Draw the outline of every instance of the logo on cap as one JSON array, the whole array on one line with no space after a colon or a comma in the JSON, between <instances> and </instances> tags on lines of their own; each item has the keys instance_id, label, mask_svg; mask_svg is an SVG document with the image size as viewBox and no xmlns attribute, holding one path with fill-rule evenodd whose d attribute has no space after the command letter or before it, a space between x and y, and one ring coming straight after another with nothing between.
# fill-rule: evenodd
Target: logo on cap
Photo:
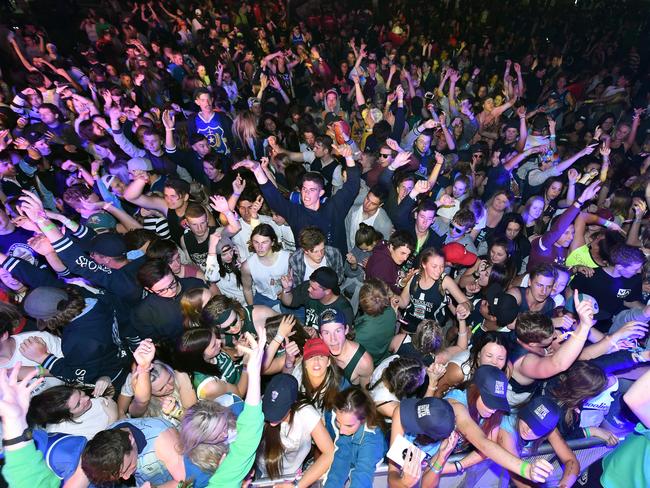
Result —
<instances>
[{"instance_id":1,"label":"logo on cap","mask_svg":"<svg viewBox=\"0 0 650 488\"><path fill-rule=\"evenodd\" d=\"M279 395L279 392L274 390L271 393L271 401L274 402L275 402Z\"/></svg>"},{"instance_id":2,"label":"logo on cap","mask_svg":"<svg viewBox=\"0 0 650 488\"><path fill-rule=\"evenodd\" d=\"M424 404L426 405L421 405L417 407L417 412L418 418L421 418L425 416L429 416L430 414L430 409L428 404Z\"/></svg>"},{"instance_id":3,"label":"logo on cap","mask_svg":"<svg viewBox=\"0 0 650 488\"><path fill-rule=\"evenodd\" d=\"M534 411L535 415L541 420L542 420L546 417L549 412L548 408L544 405L542 404L537 407Z\"/></svg>"},{"instance_id":4,"label":"logo on cap","mask_svg":"<svg viewBox=\"0 0 650 488\"><path fill-rule=\"evenodd\" d=\"M496 381L495 384L495 394L497 394L501 395L505 394L505 386L504 382L500 381Z\"/></svg>"}]
</instances>

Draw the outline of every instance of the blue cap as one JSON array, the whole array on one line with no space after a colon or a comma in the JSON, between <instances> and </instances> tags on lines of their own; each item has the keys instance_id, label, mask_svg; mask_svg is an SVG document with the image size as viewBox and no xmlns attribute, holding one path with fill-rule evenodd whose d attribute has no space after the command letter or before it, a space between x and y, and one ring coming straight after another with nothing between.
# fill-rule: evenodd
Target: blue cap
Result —
<instances>
[{"instance_id":1,"label":"blue cap","mask_svg":"<svg viewBox=\"0 0 650 488\"><path fill-rule=\"evenodd\" d=\"M399 406L400 410L400 420L405 432L414 435L425 435L434 440L439 440L447 438L455 428L455 416L452 406L445 400L434 398L426 398L422 399L414 398L409 398L401 401Z\"/></svg>"},{"instance_id":2,"label":"blue cap","mask_svg":"<svg viewBox=\"0 0 650 488\"><path fill-rule=\"evenodd\" d=\"M481 398L484 404L490 409L499 410L506 412L510 412L510 407L507 398L507 393L508 379L504 372L492 365L484 365L479 367L476 371L472 382L479 388Z\"/></svg>"},{"instance_id":3,"label":"blue cap","mask_svg":"<svg viewBox=\"0 0 650 488\"><path fill-rule=\"evenodd\" d=\"M550 433L557 425L561 414L561 410L554 400L546 396L535 396L532 400L520 408L519 413L519 418L525 422L535 434L536 436L541 437Z\"/></svg>"},{"instance_id":4,"label":"blue cap","mask_svg":"<svg viewBox=\"0 0 650 488\"><path fill-rule=\"evenodd\" d=\"M299 387L297 379L292 375L281 373L273 377L267 385L262 401L262 408L265 420L272 423L279 422L285 417L290 410L292 406L297 400Z\"/></svg>"},{"instance_id":5,"label":"blue cap","mask_svg":"<svg viewBox=\"0 0 650 488\"><path fill-rule=\"evenodd\" d=\"M47 432L40 430L34 430L33 436L37 449L42 452L47 465L54 473L58 477L65 481L73 475L76 471L83 451L87 442L86 437L67 434L53 433L48 434Z\"/></svg>"},{"instance_id":6,"label":"blue cap","mask_svg":"<svg viewBox=\"0 0 650 488\"><path fill-rule=\"evenodd\" d=\"M336 323L346 325L350 325L346 316L343 311L333 308L327 308L320 314L319 323L319 327L329 323Z\"/></svg>"}]
</instances>

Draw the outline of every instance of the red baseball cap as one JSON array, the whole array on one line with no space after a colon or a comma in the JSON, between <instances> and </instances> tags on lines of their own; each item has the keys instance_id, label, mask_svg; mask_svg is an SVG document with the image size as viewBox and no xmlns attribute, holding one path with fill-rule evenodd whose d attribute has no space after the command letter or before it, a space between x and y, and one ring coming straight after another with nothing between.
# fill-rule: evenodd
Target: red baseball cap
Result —
<instances>
[{"instance_id":1,"label":"red baseball cap","mask_svg":"<svg viewBox=\"0 0 650 488\"><path fill-rule=\"evenodd\" d=\"M457 242L454 242L444 245L442 249L446 262L455 265L460 265L466 267L472 266L477 261L477 256L469 251L461 244Z\"/></svg>"},{"instance_id":2,"label":"red baseball cap","mask_svg":"<svg viewBox=\"0 0 650 488\"><path fill-rule=\"evenodd\" d=\"M330 354L329 349L321 338L313 338L307 340L304 345L303 350L303 359L307 360L315 356L329 356Z\"/></svg>"}]
</instances>

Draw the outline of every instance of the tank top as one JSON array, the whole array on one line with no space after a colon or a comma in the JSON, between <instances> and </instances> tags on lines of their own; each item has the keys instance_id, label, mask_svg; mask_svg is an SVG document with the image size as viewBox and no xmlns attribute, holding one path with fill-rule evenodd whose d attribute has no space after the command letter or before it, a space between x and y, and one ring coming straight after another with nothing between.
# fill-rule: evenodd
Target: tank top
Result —
<instances>
[{"instance_id":1,"label":"tank top","mask_svg":"<svg viewBox=\"0 0 650 488\"><path fill-rule=\"evenodd\" d=\"M532 396L541 384L541 382L537 380L528 385L521 385L515 378L511 376L508 383L508 389L507 393L508 401L512 407L522 403ZM513 365L522 357L529 353L516 339L508 353L508 359Z\"/></svg>"},{"instance_id":2,"label":"tank top","mask_svg":"<svg viewBox=\"0 0 650 488\"><path fill-rule=\"evenodd\" d=\"M430 288L426 289L421 288L419 284L420 280L415 278L412 280L409 288L410 298L410 302L404 313L404 317L407 321L406 329L410 334L415 332L419 323L425 319L435 319L441 324L445 324L447 311L446 306L449 300L445 292L441 292L442 282L446 276L444 273Z\"/></svg>"},{"instance_id":3,"label":"tank top","mask_svg":"<svg viewBox=\"0 0 650 488\"><path fill-rule=\"evenodd\" d=\"M186 229L183 236L186 248L190 258L203 272L205 272L209 243L209 235L203 242L199 243L195 235L191 231L190 229ZM216 227L209 227L209 234L213 233Z\"/></svg>"},{"instance_id":4,"label":"tank top","mask_svg":"<svg viewBox=\"0 0 650 488\"><path fill-rule=\"evenodd\" d=\"M343 370L343 375L346 379L352 383L352 375L357 365L366 351L364 347L360 345L359 346L355 353L351 359L347 364Z\"/></svg>"},{"instance_id":5,"label":"tank top","mask_svg":"<svg viewBox=\"0 0 650 488\"><path fill-rule=\"evenodd\" d=\"M523 287L518 287L521 295L521 302L519 306L519 313L527 312L531 310L530 309L526 299L526 292L527 288ZM536 312L550 317L555 307L552 299L547 298L542 309Z\"/></svg>"},{"instance_id":6,"label":"tank top","mask_svg":"<svg viewBox=\"0 0 650 488\"><path fill-rule=\"evenodd\" d=\"M137 468L135 474L136 484L140 486L149 481L152 485L159 485L172 480L173 478L162 461L159 460L155 452L155 442L162 432L173 427L171 423L161 418L156 418L145 417L139 418L123 419L110 426L109 429L128 427L135 440L138 452L137 463Z\"/></svg>"},{"instance_id":7,"label":"tank top","mask_svg":"<svg viewBox=\"0 0 650 488\"><path fill-rule=\"evenodd\" d=\"M184 227L183 225L184 217L179 217L174 209L168 209L167 214L167 221L171 238L175 243L180 244L180 239L184 232Z\"/></svg>"},{"instance_id":8,"label":"tank top","mask_svg":"<svg viewBox=\"0 0 650 488\"><path fill-rule=\"evenodd\" d=\"M255 294L260 294L277 301L278 295L282 289L280 277L287 274L290 254L286 251L282 250L276 253L277 257L273 265L269 266L262 264L257 254L253 254L248 258L249 268L253 281L253 287Z\"/></svg>"}]
</instances>

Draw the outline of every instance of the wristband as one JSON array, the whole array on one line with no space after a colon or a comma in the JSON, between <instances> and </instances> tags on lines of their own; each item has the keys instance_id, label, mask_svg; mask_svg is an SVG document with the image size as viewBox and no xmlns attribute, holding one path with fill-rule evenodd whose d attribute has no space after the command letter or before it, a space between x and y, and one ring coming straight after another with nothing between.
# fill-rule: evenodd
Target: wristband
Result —
<instances>
[{"instance_id":1,"label":"wristband","mask_svg":"<svg viewBox=\"0 0 650 488\"><path fill-rule=\"evenodd\" d=\"M605 223L602 225L606 228L610 228L612 226L612 222L608 220L605 220Z\"/></svg>"},{"instance_id":2,"label":"wristband","mask_svg":"<svg viewBox=\"0 0 650 488\"><path fill-rule=\"evenodd\" d=\"M464 469L462 465L459 461L454 461L454 465L457 471L457 473L463 473L464 471Z\"/></svg>"},{"instance_id":3,"label":"wristband","mask_svg":"<svg viewBox=\"0 0 650 488\"><path fill-rule=\"evenodd\" d=\"M554 134L552 135L550 135L549 138L553 140L554 139L556 139L556 135Z\"/></svg>"},{"instance_id":4,"label":"wristband","mask_svg":"<svg viewBox=\"0 0 650 488\"><path fill-rule=\"evenodd\" d=\"M242 194L240 192L233 192L233 195L238 197Z\"/></svg>"},{"instance_id":5,"label":"wristband","mask_svg":"<svg viewBox=\"0 0 650 488\"><path fill-rule=\"evenodd\" d=\"M442 472L443 468L442 466L438 464L437 460L434 460L433 463L430 463L429 466L434 473L438 474Z\"/></svg>"},{"instance_id":6,"label":"wristband","mask_svg":"<svg viewBox=\"0 0 650 488\"><path fill-rule=\"evenodd\" d=\"M50 231L56 228L56 226L54 223L50 223L50 224L42 228L41 227L41 231L45 233L46 232Z\"/></svg>"},{"instance_id":7,"label":"wristband","mask_svg":"<svg viewBox=\"0 0 650 488\"><path fill-rule=\"evenodd\" d=\"M459 336L457 337L462 337L467 336L467 332L462 332L464 333L460 333L456 334Z\"/></svg>"},{"instance_id":8,"label":"wristband","mask_svg":"<svg viewBox=\"0 0 650 488\"><path fill-rule=\"evenodd\" d=\"M526 470L530 463L529 462L524 460L521 465L520 470L520 475L525 478L526 478Z\"/></svg>"},{"instance_id":9,"label":"wristband","mask_svg":"<svg viewBox=\"0 0 650 488\"><path fill-rule=\"evenodd\" d=\"M281 345L283 342L285 338L285 337L278 333L277 333L273 339L273 341L275 341L279 343Z\"/></svg>"},{"instance_id":10,"label":"wristband","mask_svg":"<svg viewBox=\"0 0 650 488\"><path fill-rule=\"evenodd\" d=\"M592 436L589 428L587 427L585 428L584 429L584 430L586 438L590 438Z\"/></svg>"}]
</instances>

